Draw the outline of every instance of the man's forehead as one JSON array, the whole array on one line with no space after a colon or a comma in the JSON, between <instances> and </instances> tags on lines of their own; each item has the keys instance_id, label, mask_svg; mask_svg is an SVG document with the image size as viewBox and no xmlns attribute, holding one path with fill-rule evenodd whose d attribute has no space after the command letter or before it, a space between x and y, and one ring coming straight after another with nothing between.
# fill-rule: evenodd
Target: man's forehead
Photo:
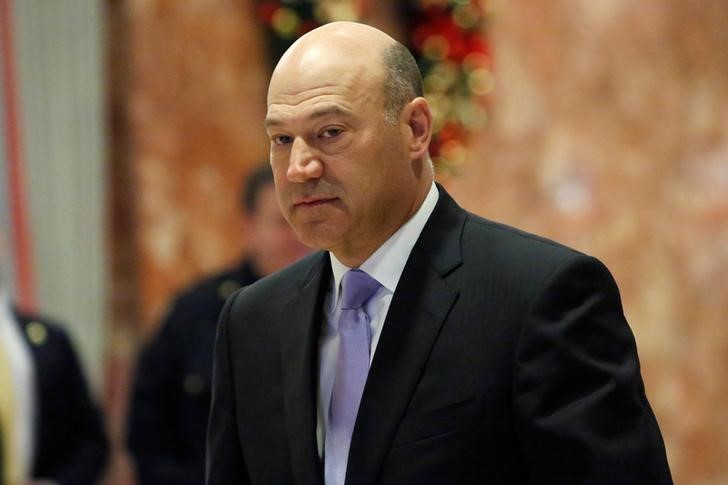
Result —
<instances>
[{"instance_id":1,"label":"man's forehead","mask_svg":"<svg viewBox=\"0 0 728 485\"><path fill-rule=\"evenodd\" d=\"M331 116L349 117L354 115L353 107L349 106L345 103L328 100L317 102L313 102L307 105L300 106L296 106L274 103L269 105L265 123L266 127L281 125L294 117L298 117L305 121L312 121Z\"/></svg>"},{"instance_id":2,"label":"man's forehead","mask_svg":"<svg viewBox=\"0 0 728 485\"><path fill-rule=\"evenodd\" d=\"M268 95L268 111L265 124L269 126L278 123L279 119L293 116L305 118L318 118L332 114L345 115L351 115L362 108L362 103L378 103L383 91L381 82L376 79L373 83L371 77L364 76L361 72L350 70L337 75L327 72L322 73L308 72L292 78L288 83L286 78L280 76L272 80Z\"/></svg>"},{"instance_id":3,"label":"man's forehead","mask_svg":"<svg viewBox=\"0 0 728 485\"><path fill-rule=\"evenodd\" d=\"M318 90L345 91L356 91L364 87L370 87L375 82L383 78L383 69L379 66L349 58L347 59L329 53L316 59L293 59L289 62L279 65L271 78L268 91L269 97L276 96L283 97L304 95L308 92L314 93Z\"/></svg>"}]
</instances>

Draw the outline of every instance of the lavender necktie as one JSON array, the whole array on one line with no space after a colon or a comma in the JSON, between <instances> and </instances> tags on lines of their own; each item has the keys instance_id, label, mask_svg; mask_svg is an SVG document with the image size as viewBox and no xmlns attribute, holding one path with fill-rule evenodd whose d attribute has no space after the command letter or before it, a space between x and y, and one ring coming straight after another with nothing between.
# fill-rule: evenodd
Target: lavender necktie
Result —
<instances>
[{"instance_id":1,"label":"lavender necktie","mask_svg":"<svg viewBox=\"0 0 728 485\"><path fill-rule=\"evenodd\" d=\"M345 480L350 442L361 398L369 370L371 334L370 319L362 307L376 292L380 287L379 283L365 272L355 269L347 272L342 278L341 314L338 323L339 347L330 406L326 426L324 464L326 485L343 485Z\"/></svg>"}]
</instances>

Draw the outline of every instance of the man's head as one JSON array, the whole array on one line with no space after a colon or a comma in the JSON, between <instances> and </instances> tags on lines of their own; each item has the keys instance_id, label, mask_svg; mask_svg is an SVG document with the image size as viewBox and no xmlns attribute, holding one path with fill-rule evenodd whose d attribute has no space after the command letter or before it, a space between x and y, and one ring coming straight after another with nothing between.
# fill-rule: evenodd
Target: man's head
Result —
<instances>
[{"instance_id":1,"label":"man's head","mask_svg":"<svg viewBox=\"0 0 728 485\"><path fill-rule=\"evenodd\" d=\"M424 96L423 81L415 59L407 48L399 42L395 42L385 48L382 54L382 61L384 69L384 79L383 86L385 118L389 124L396 124L399 120L399 115L404 106L415 98Z\"/></svg>"},{"instance_id":2,"label":"man's head","mask_svg":"<svg viewBox=\"0 0 728 485\"><path fill-rule=\"evenodd\" d=\"M247 218L246 233L249 243L250 256L257 271L264 276L278 270L300 258L307 253L308 249L299 240L281 213L276 197L273 176L270 165L264 164L253 171L245 181L241 195L241 205Z\"/></svg>"},{"instance_id":3,"label":"man's head","mask_svg":"<svg viewBox=\"0 0 728 485\"><path fill-rule=\"evenodd\" d=\"M271 159L279 201L284 214L304 242L315 247L331 250L345 265L358 266L416 212L427 193L433 178L433 172L427 151L430 141L432 120L429 106L422 96L422 81L415 62L406 48L381 31L361 24L338 22L323 26L303 36L284 54L274 71L269 88L266 127L271 140Z\"/></svg>"}]
</instances>

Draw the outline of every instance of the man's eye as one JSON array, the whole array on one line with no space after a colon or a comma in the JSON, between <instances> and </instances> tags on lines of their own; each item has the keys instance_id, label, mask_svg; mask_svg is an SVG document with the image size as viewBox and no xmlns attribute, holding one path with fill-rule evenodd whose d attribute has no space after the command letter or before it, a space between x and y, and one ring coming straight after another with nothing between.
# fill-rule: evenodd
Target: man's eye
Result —
<instances>
[{"instance_id":1,"label":"man's eye","mask_svg":"<svg viewBox=\"0 0 728 485\"><path fill-rule=\"evenodd\" d=\"M341 134L343 130L339 128L329 128L323 131L322 131L320 137L329 139L334 138Z\"/></svg>"},{"instance_id":2,"label":"man's eye","mask_svg":"<svg viewBox=\"0 0 728 485\"><path fill-rule=\"evenodd\" d=\"M291 137L286 135L275 135L271 137L271 139L276 145L282 145L289 144L291 141Z\"/></svg>"}]
</instances>

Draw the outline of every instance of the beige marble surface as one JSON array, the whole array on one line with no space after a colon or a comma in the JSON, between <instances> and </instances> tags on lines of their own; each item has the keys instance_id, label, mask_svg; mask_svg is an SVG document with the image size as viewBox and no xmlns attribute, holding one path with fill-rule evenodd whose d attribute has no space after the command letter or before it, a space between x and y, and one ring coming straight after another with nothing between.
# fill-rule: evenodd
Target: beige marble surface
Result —
<instances>
[{"instance_id":1,"label":"beige marble surface","mask_svg":"<svg viewBox=\"0 0 728 485\"><path fill-rule=\"evenodd\" d=\"M482 135L458 177L448 177L448 185L465 207L488 217L543 234L601 258L610 267L621 288L625 312L636 335L648 394L662 429L676 483L709 484L728 483L728 418L724 412L728 391L728 211L728 25L728 3L716 1L695 2L562 0L533 2L525 1L498 2L489 33L494 44L496 81L492 102L491 125Z\"/></svg>"}]
</instances>

